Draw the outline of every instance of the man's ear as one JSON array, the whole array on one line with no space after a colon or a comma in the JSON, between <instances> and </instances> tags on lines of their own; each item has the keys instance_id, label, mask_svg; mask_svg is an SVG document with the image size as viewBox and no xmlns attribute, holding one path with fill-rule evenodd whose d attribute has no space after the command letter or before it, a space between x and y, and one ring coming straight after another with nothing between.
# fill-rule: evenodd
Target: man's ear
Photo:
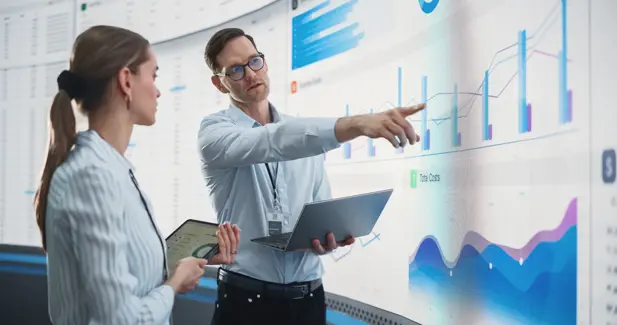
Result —
<instances>
[{"instance_id":1,"label":"man's ear","mask_svg":"<svg viewBox=\"0 0 617 325\"><path fill-rule=\"evenodd\" d=\"M214 86L221 92L225 94L229 93L229 90L222 84L220 79L218 76L214 75L211 77L211 81Z\"/></svg>"}]
</instances>

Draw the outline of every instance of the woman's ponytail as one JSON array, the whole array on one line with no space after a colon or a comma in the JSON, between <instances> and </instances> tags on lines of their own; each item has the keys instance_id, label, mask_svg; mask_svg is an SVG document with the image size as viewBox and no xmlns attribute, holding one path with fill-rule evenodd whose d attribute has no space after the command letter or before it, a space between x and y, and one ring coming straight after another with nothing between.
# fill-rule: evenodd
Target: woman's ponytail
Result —
<instances>
[{"instance_id":1,"label":"woman's ponytail","mask_svg":"<svg viewBox=\"0 0 617 325\"><path fill-rule=\"evenodd\" d=\"M42 240L43 249L47 250L46 239L46 227L45 216L49 189L53 174L58 166L64 162L75 142L76 132L76 121L71 102L71 98L67 92L61 89L54 98L50 111L50 129L47 153L39 185L34 196L34 206L37 224L39 228Z\"/></svg>"}]
</instances>

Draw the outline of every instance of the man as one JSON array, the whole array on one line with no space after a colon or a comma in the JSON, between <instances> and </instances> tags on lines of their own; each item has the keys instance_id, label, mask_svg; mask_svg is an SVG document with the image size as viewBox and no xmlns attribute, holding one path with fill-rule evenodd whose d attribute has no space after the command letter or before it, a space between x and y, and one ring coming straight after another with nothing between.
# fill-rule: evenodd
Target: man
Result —
<instances>
[{"instance_id":1,"label":"man","mask_svg":"<svg viewBox=\"0 0 617 325\"><path fill-rule=\"evenodd\" d=\"M325 243L315 238L313 252L280 252L249 241L253 238L291 231L304 204L311 201L331 198L330 186L325 172L322 154L338 147L342 143L361 136L386 138L396 147L409 143L413 144L420 139L405 117L423 109L424 105L395 109L383 113L342 118L296 118L280 114L268 100L269 88L268 68L265 55L258 51L253 38L239 29L229 28L218 31L210 40L205 49L206 63L213 72L212 82L219 91L230 96L230 108L203 118L198 137L203 172L219 223L227 221L238 225L243 233L234 264L219 269L218 299L212 325L242 324L297 325L307 324L314 325L326 324L326 311L324 291L321 280L323 270L319 255L328 253L339 246L350 245L355 241L352 237L341 243L335 243L333 234L324 234Z\"/></svg>"}]
</instances>

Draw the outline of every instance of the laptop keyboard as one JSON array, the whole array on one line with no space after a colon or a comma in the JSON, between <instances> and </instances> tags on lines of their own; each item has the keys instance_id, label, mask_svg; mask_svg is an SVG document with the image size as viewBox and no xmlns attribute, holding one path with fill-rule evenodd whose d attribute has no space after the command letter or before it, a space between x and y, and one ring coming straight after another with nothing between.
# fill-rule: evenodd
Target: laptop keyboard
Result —
<instances>
[{"instance_id":1,"label":"laptop keyboard","mask_svg":"<svg viewBox=\"0 0 617 325\"><path fill-rule=\"evenodd\" d=\"M263 239L262 243L268 244L268 245L283 249L287 246L288 243L292 233L284 233L282 234L274 235L267 237Z\"/></svg>"}]
</instances>

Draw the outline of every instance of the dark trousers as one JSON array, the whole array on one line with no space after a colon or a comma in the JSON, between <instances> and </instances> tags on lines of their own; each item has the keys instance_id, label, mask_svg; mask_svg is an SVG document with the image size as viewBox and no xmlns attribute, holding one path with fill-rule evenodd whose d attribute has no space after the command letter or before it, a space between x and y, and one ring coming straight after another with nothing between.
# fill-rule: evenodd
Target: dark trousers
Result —
<instances>
[{"instance_id":1,"label":"dark trousers","mask_svg":"<svg viewBox=\"0 0 617 325\"><path fill-rule=\"evenodd\" d=\"M280 325L326 325L326 306L323 285L316 289L309 295L301 299L285 299L278 297L266 296L219 281L217 299L215 306L215 311L211 325L248 325L257 324Z\"/></svg>"}]
</instances>

